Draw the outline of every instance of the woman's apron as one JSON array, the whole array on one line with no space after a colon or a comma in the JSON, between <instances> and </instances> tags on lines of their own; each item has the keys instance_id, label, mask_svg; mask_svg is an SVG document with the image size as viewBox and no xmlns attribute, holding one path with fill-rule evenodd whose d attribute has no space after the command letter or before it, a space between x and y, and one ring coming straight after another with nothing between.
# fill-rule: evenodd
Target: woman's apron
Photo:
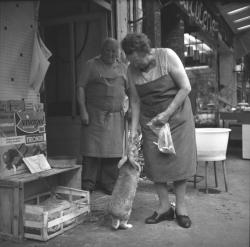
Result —
<instances>
[{"instance_id":1,"label":"woman's apron","mask_svg":"<svg viewBox=\"0 0 250 247\"><path fill-rule=\"evenodd\" d=\"M145 171L149 179L155 182L162 182L175 181L189 178L195 174L196 166L196 151L195 132L193 116L190 101L188 97L186 99L169 120L173 142L175 147L176 155L165 154L160 152L154 142L157 142L157 136L147 125L148 122L158 114L166 110L169 105L172 101L176 94L177 90L170 76L168 74L153 81L140 85L136 85L137 90L141 100L141 106L140 123L142 128L143 142L143 151L145 162Z\"/></svg>"},{"instance_id":2,"label":"woman's apron","mask_svg":"<svg viewBox=\"0 0 250 247\"><path fill-rule=\"evenodd\" d=\"M112 73L112 75L105 75L105 78L101 73L86 86L86 101L90 122L88 126L82 126L81 147L83 156L108 158L115 157L121 157L123 148L124 121L123 106L123 102L125 95L125 77L120 73Z\"/></svg>"}]
</instances>

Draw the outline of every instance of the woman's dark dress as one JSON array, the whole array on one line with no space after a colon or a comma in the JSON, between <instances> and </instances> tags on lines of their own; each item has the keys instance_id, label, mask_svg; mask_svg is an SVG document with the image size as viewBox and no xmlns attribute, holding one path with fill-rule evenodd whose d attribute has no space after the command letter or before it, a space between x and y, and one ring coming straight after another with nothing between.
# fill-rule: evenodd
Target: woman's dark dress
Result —
<instances>
[{"instance_id":1,"label":"woman's dark dress","mask_svg":"<svg viewBox=\"0 0 250 247\"><path fill-rule=\"evenodd\" d=\"M176 181L189 178L195 174L196 166L196 152L195 131L194 120L190 101L188 97L185 100L181 106L180 106L169 120L173 142L175 147L176 155L165 154L160 152L154 142L157 142L157 136L147 125L148 122L158 114L164 111L172 101L176 94L178 89L169 74L164 75L155 80L136 86L137 91L140 98L141 104L140 122L143 136L143 151L145 162L145 171L149 179L155 182L167 182ZM161 60L162 55L160 54L159 58L155 60L159 62L158 66L164 66L162 59ZM161 53L164 49L160 49ZM165 70L161 69L161 73Z\"/></svg>"}]
</instances>

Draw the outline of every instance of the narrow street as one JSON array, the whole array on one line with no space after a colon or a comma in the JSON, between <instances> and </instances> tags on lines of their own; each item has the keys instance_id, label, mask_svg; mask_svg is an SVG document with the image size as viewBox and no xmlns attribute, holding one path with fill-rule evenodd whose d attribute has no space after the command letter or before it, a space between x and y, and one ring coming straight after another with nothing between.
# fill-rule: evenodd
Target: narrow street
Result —
<instances>
[{"instance_id":1,"label":"narrow street","mask_svg":"<svg viewBox=\"0 0 250 247\"><path fill-rule=\"evenodd\" d=\"M37 247L41 246L56 247L126 247L161 247L165 246L178 247L225 247L249 247L249 179L250 161L241 159L241 150L234 148L229 150L227 162L229 186L229 193L225 192L222 169L220 164L217 165L219 187L214 189L214 178L212 166L209 167L209 177L208 182L211 188L208 194L204 194L204 179L197 184L197 189L194 189L192 181L188 185L187 201L190 214L193 224L190 229L184 229L179 227L175 221L171 222L162 222L156 225L148 225L144 224L144 219L151 214L157 204L157 199L150 181L143 179L140 182L133 208L130 222L134 227L129 230L125 230L115 231L110 228L110 219L105 210L109 197L100 192L93 193L91 197L91 202L92 214L84 223L46 242L41 242L30 240L26 240L20 243L5 241L0 242L0 247ZM204 175L204 165L200 164L197 174ZM170 188L171 198L174 202L174 197Z\"/></svg>"}]
</instances>

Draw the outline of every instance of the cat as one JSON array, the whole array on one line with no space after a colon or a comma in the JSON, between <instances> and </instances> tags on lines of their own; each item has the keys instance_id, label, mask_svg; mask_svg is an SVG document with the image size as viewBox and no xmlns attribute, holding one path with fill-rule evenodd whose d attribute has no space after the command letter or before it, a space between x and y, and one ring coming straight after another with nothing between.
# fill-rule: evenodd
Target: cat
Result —
<instances>
[{"instance_id":1,"label":"cat","mask_svg":"<svg viewBox=\"0 0 250 247\"><path fill-rule=\"evenodd\" d=\"M113 190L108 206L108 211L112 218L112 228L116 230L121 229L128 229L134 227L128 223L132 209L132 206L135 196L139 179L141 168L140 164L134 160L125 156L120 161L118 165L119 171L119 175Z\"/></svg>"}]
</instances>

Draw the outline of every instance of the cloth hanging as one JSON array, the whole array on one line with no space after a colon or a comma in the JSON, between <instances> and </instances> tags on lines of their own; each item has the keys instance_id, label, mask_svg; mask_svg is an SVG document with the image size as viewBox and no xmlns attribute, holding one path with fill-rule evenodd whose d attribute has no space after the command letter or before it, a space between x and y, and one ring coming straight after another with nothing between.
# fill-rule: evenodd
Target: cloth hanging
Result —
<instances>
[{"instance_id":1,"label":"cloth hanging","mask_svg":"<svg viewBox=\"0 0 250 247\"><path fill-rule=\"evenodd\" d=\"M34 39L33 52L32 56L30 73L29 82L29 86L37 92L39 92L39 90L41 86L45 76L50 63L48 60L51 56L52 54L45 45L42 40L40 36L38 30L34 35Z\"/></svg>"}]
</instances>

